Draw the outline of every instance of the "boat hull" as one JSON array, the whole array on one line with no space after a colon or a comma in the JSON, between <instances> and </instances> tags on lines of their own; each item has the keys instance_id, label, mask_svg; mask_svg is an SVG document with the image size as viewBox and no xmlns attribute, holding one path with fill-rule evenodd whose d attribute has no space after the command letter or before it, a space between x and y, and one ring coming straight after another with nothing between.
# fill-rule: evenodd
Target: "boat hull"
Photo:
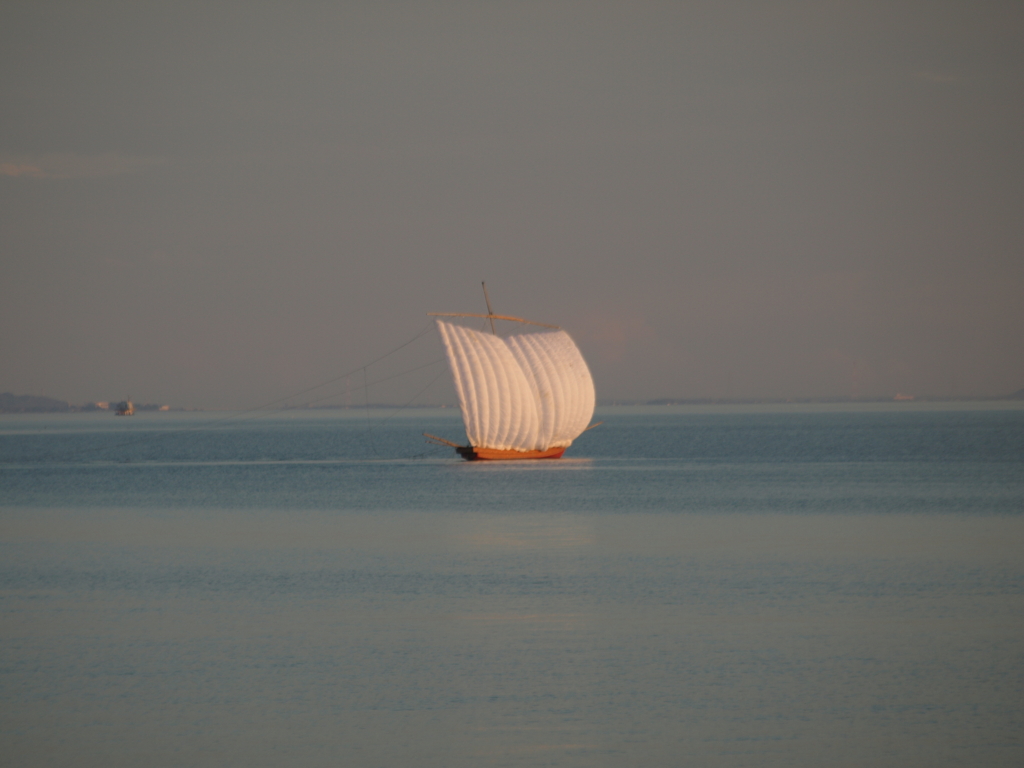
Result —
<instances>
[{"instance_id":1,"label":"boat hull","mask_svg":"<svg viewBox=\"0 0 1024 768\"><path fill-rule=\"evenodd\" d=\"M556 459L562 457L566 447L554 447L543 450L522 451L514 450L502 450L473 446L460 446L455 448L460 456L469 461L490 460L517 460Z\"/></svg>"}]
</instances>

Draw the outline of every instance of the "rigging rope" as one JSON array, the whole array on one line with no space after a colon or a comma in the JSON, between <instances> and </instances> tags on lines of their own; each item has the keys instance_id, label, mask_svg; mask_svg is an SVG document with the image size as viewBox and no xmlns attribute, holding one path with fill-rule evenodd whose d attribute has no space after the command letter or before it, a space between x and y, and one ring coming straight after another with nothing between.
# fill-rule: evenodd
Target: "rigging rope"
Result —
<instances>
[{"instance_id":1,"label":"rigging rope","mask_svg":"<svg viewBox=\"0 0 1024 768\"><path fill-rule=\"evenodd\" d=\"M271 409L275 406L345 379L362 371L364 380L363 388L366 394L366 407L369 411L369 387L371 383L367 383L367 371L369 367L388 358L417 341L432 330L434 326L432 320L412 338L373 360L348 372L316 385L252 408L237 412L205 424L189 427L167 430L156 434L152 433L112 445L106 445L49 455L46 460L65 460L104 451L111 451L130 446L148 443L164 437L186 433L211 430L233 421L235 425L278 413L283 409ZM443 357L429 363L395 374L387 376L372 383L374 385L429 367L443 361ZM406 407L442 375L438 374L429 385L416 394L403 408ZM328 395L306 404L316 403L328 399L332 395Z\"/></svg>"}]
</instances>

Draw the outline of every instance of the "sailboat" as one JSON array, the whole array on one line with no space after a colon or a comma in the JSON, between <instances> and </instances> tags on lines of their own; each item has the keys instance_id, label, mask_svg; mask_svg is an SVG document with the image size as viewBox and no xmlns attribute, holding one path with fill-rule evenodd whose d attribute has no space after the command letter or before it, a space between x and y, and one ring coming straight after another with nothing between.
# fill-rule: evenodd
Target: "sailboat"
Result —
<instances>
[{"instance_id":1,"label":"sailboat","mask_svg":"<svg viewBox=\"0 0 1024 768\"><path fill-rule=\"evenodd\" d=\"M454 313L433 313L444 347L465 427L468 445L462 445L431 435L425 435L436 443L452 446L466 460L559 459L576 438L587 429L595 407L594 384L585 360L568 333L556 326L493 313L488 299L488 314ZM500 337L495 332L494 320L504 320L545 329ZM491 334L482 332L445 320L440 317L486 318L490 320Z\"/></svg>"}]
</instances>

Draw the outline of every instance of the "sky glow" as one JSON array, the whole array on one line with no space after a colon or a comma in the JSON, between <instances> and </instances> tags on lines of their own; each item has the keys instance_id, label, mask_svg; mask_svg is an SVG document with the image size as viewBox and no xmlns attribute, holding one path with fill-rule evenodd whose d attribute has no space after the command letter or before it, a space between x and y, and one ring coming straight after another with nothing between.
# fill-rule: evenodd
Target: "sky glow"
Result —
<instances>
[{"instance_id":1,"label":"sky glow","mask_svg":"<svg viewBox=\"0 0 1024 768\"><path fill-rule=\"evenodd\" d=\"M0 389L83 402L123 397L200 408L253 407L341 375L419 333L429 311L484 311L479 281L486 279L495 311L563 326L576 338L593 371L599 400L1006 394L1024 387L1024 141L1024 7L1014 3L505 3L181 4L6 2L0 9L0 200L4 280L0 281ZM451 387L442 382L426 399L454 403ZM442 354L435 337L414 361Z\"/></svg>"}]
</instances>

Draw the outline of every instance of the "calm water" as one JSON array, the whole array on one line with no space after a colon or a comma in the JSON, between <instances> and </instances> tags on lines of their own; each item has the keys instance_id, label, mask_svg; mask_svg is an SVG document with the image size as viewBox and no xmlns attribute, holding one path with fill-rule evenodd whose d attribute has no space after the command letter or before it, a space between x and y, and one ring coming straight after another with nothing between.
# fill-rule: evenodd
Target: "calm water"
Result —
<instances>
[{"instance_id":1,"label":"calm water","mask_svg":"<svg viewBox=\"0 0 1024 768\"><path fill-rule=\"evenodd\" d=\"M421 431L461 439L461 423L451 410L412 412L304 411L256 419L214 414L3 416L0 422L0 754L13 766L953 766L1024 765L1024 407L1001 405L605 409L605 425L582 436L562 462L468 464L423 443Z\"/></svg>"}]
</instances>

